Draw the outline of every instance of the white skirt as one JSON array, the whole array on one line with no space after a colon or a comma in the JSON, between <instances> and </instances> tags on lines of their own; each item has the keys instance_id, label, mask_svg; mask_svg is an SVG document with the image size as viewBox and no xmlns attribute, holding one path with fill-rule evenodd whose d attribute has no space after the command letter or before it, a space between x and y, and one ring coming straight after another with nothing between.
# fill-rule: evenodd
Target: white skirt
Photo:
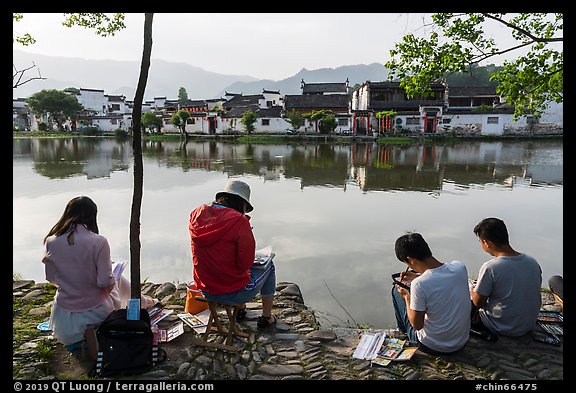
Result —
<instances>
[{"instance_id":1,"label":"white skirt","mask_svg":"<svg viewBox=\"0 0 576 393\"><path fill-rule=\"evenodd\" d=\"M114 310L126 307L128 299L130 298L130 281L121 275L120 281L116 283L110 294L102 304L94 309L82 312L72 312L64 310L58 306L55 296L51 311L49 327L53 332L53 336L62 344L67 345L75 343L83 340L86 327L91 324L97 324L101 322ZM141 296L141 307L147 309L159 301L157 299L153 299L148 296Z\"/></svg>"}]
</instances>

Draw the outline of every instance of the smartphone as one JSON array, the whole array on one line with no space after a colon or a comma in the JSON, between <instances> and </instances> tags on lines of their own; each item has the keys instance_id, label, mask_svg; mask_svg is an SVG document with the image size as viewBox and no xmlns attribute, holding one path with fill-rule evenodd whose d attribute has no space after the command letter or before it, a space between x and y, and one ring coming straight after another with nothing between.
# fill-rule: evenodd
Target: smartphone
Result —
<instances>
[{"instance_id":1,"label":"smartphone","mask_svg":"<svg viewBox=\"0 0 576 393\"><path fill-rule=\"evenodd\" d=\"M400 277L401 273L395 273L391 275L391 276L393 280L393 283L409 291L410 291L410 286L405 284L404 282L400 281Z\"/></svg>"}]
</instances>

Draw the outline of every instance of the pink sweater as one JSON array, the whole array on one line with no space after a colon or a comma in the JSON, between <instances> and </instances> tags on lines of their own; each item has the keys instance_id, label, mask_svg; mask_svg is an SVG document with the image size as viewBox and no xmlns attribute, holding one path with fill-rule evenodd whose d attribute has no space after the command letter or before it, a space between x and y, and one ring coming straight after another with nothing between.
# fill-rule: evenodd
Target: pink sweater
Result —
<instances>
[{"instance_id":1,"label":"pink sweater","mask_svg":"<svg viewBox=\"0 0 576 393\"><path fill-rule=\"evenodd\" d=\"M83 225L76 225L73 245L68 245L67 234L60 236L51 236L47 239L45 247L46 251L42 261L45 265L46 279L58 287L56 298L56 302L62 309L72 312L81 312L93 309L102 304L110 294L115 282L112 272L112 263L110 255L110 247L107 239L103 236L92 232Z\"/></svg>"}]
</instances>

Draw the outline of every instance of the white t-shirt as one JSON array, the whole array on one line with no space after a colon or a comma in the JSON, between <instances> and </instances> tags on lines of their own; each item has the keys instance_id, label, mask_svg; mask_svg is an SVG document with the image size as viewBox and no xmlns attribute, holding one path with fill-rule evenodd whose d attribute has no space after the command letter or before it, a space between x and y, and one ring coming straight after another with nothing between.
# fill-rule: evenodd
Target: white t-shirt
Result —
<instances>
[{"instance_id":1,"label":"white t-shirt","mask_svg":"<svg viewBox=\"0 0 576 393\"><path fill-rule=\"evenodd\" d=\"M531 256L524 254L516 256L504 256L495 258L484 263L480 269L475 292L488 298L486 305L479 310L479 315L484 325L494 332L508 336L522 336L534 328L541 305L541 293L542 273L538 262Z\"/></svg>"},{"instance_id":2,"label":"white t-shirt","mask_svg":"<svg viewBox=\"0 0 576 393\"><path fill-rule=\"evenodd\" d=\"M411 284L411 297L410 308L416 311L422 311L426 313L423 328L416 331L419 341L431 349L441 352L453 352L463 347L469 339L471 303L468 284L468 276L466 267L461 261L453 261L449 263L445 263L437 268L427 270L421 275L413 280Z\"/></svg>"}]
</instances>

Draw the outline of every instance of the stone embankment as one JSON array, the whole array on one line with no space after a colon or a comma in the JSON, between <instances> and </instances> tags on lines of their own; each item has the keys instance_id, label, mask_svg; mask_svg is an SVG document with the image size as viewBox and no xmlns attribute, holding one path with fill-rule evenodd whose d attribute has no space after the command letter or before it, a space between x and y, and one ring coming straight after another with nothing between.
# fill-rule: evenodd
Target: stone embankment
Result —
<instances>
[{"instance_id":1,"label":"stone embankment","mask_svg":"<svg viewBox=\"0 0 576 393\"><path fill-rule=\"evenodd\" d=\"M535 342L530 334L516 339L501 337L494 343L472 336L463 350L456 354L436 357L418 351L410 361L392 363L385 367L370 365L370 361L351 358L364 330L349 328L319 328L314 311L305 305L299 287L293 283L278 283L273 312L279 317L275 327L265 330L256 329L256 320L261 313L261 304L259 300L247 304L248 310L246 319L240 323L242 330L250 333L248 338L235 338L234 345L238 350L233 352L193 345L194 331L186 327L185 333L170 342L160 344L167 353L167 359L145 374L126 377L126 379L179 380L439 380L511 381L563 380L563 344L556 346ZM71 355L55 342L49 332L32 335L29 340L15 346L13 351L14 379L76 379L85 378L92 365L79 351ZM51 302L25 308L26 301L42 297L49 285L36 284L32 281L15 281L14 286L14 299L18 298L21 309L14 312L13 324L20 326L29 315L23 315L23 310L43 320L48 320ZM164 320L169 321L182 311L186 292L185 285L147 283L142 288L142 293L158 298L167 307L176 311ZM47 359L30 361L47 340L53 344L53 350ZM549 294L542 292L544 309L555 310L554 298ZM225 338L213 333L211 340L221 343ZM221 319L225 322L226 318L223 312Z\"/></svg>"}]
</instances>

